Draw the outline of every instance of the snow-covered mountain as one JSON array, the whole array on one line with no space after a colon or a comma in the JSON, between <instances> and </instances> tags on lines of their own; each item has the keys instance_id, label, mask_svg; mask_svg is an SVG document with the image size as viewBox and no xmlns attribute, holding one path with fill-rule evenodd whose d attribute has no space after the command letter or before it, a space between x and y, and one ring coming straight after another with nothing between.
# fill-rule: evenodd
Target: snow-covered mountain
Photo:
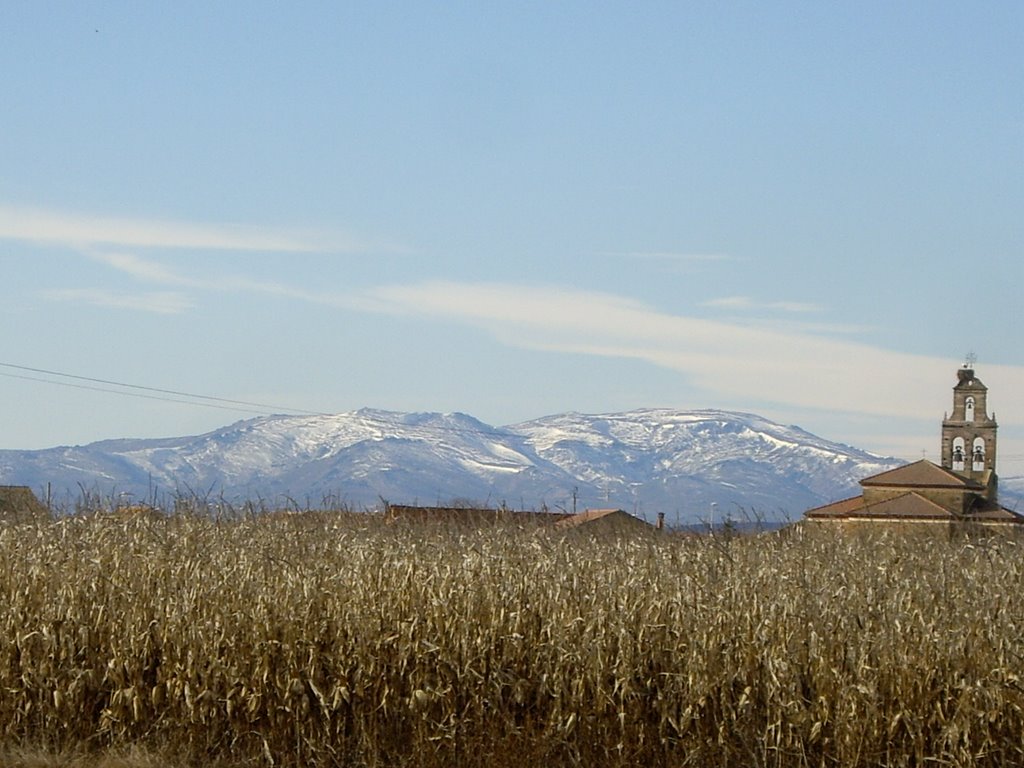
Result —
<instances>
[{"instance_id":1,"label":"snow-covered mountain","mask_svg":"<svg viewBox=\"0 0 1024 768\"><path fill-rule=\"evenodd\" d=\"M781 425L752 414L712 410L686 411L667 409L645 409L621 413L596 415L562 414L508 427L509 431L524 435L538 455L604 495L612 503L650 517L658 511L687 520L755 515L771 519L799 517L806 508L857 493L859 479L903 463L897 460L882 458L847 446L825 440L796 427Z\"/></svg>"},{"instance_id":2,"label":"snow-covered mountain","mask_svg":"<svg viewBox=\"0 0 1024 768\"><path fill-rule=\"evenodd\" d=\"M999 477L999 499L1001 504L1017 511L1024 511L1024 476Z\"/></svg>"},{"instance_id":3,"label":"snow-covered mountain","mask_svg":"<svg viewBox=\"0 0 1024 768\"><path fill-rule=\"evenodd\" d=\"M663 511L672 523L751 515L769 519L796 518L809 507L854 494L860 478L899 465L899 460L881 458L748 413L654 409L595 415L567 413L500 428L492 427L464 414L402 413L364 409L330 416L274 416L245 420L200 436L149 440L122 439L35 451L0 451L0 483L28 485L59 502L77 498L84 490L109 498L122 493L143 501L183 494L237 502L258 499L269 505L319 506L326 498L358 508L377 506L382 498L398 503L447 504L457 501L532 509L615 506L652 518Z\"/></svg>"}]
</instances>

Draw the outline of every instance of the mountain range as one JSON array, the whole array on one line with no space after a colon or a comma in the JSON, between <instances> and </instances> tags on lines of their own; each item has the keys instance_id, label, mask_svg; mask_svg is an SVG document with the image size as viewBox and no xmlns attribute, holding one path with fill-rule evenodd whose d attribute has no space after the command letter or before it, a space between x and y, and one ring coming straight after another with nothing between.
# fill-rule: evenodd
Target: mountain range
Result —
<instances>
[{"instance_id":1,"label":"mountain range","mask_svg":"<svg viewBox=\"0 0 1024 768\"><path fill-rule=\"evenodd\" d=\"M107 499L128 499L161 503L182 495L238 503L257 500L269 507L343 505L358 509L376 507L384 501L433 505L506 505L511 508L565 510L616 506L651 520L663 511L670 523L716 522L728 517L770 520L798 519L805 509L856 493L859 479L903 463L823 439L794 426L784 426L752 414L715 410L648 409L594 415L566 413L497 428L462 413L405 413L363 409L328 416L270 416L244 420L199 436L156 439L122 439L32 451L0 450L0 483L27 485L59 505L71 505L86 492Z\"/></svg>"}]
</instances>

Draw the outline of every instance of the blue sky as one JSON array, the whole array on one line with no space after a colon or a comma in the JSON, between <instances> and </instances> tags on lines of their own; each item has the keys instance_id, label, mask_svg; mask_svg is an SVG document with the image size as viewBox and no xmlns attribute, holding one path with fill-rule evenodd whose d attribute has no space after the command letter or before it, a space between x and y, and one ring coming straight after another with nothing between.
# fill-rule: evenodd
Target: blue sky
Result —
<instances>
[{"instance_id":1,"label":"blue sky","mask_svg":"<svg viewBox=\"0 0 1024 768\"><path fill-rule=\"evenodd\" d=\"M2 363L308 411L338 412L368 406L399 410L463 411L496 425L569 410L601 412L648 406L743 409L804 427L829 438L909 459L935 455L958 364L973 350L1000 422L1002 474L1024 474L1024 354L1019 333L1024 241L1024 57L1018 44L1024 9L1019 3L448 3L39 3L7 3L0 11L0 231ZM0 448L35 448L115 437L193 434L250 414L16 379L53 377L0 366Z\"/></svg>"}]
</instances>

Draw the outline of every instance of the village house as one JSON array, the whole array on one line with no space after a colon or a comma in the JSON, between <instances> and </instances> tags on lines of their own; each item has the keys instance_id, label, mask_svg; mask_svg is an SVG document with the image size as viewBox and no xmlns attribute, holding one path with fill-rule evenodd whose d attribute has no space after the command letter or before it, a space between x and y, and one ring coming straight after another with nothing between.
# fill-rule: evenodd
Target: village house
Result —
<instances>
[{"instance_id":1,"label":"village house","mask_svg":"<svg viewBox=\"0 0 1024 768\"><path fill-rule=\"evenodd\" d=\"M566 513L541 512L511 509L504 506L496 508L469 506L431 506L405 505L385 503L384 512L385 520L392 523L435 524L477 528L483 526L504 524L523 525L547 525L567 517Z\"/></svg>"},{"instance_id":2,"label":"village house","mask_svg":"<svg viewBox=\"0 0 1024 768\"><path fill-rule=\"evenodd\" d=\"M969 361L956 372L958 380L953 390L953 411L943 417L941 439L941 466L925 459L863 479L860 483L862 494L807 511L804 518L815 523L897 523L938 524L953 528L973 525L1024 530L1024 516L1001 505L998 500L998 478L996 473L997 425L994 414L988 415L987 388L977 377Z\"/></svg>"},{"instance_id":3,"label":"village house","mask_svg":"<svg viewBox=\"0 0 1024 768\"><path fill-rule=\"evenodd\" d=\"M491 525L506 524L521 526L549 526L556 530L571 530L582 529L596 533L622 533L655 530L649 523L620 509L589 509L578 513L514 510L506 508L483 508L468 506L443 507L433 506L400 505L387 503L384 510L385 519L391 523L438 524L460 527L478 528ZM659 514L657 529L662 528L664 517Z\"/></svg>"},{"instance_id":4,"label":"village house","mask_svg":"<svg viewBox=\"0 0 1024 768\"><path fill-rule=\"evenodd\" d=\"M555 528L563 530L585 530L590 533L607 533L611 534L630 533L656 530L644 520L621 509L588 509L588 510L567 516L555 523ZM663 516L659 515L659 530L663 523Z\"/></svg>"},{"instance_id":5,"label":"village house","mask_svg":"<svg viewBox=\"0 0 1024 768\"><path fill-rule=\"evenodd\" d=\"M1 485L0 490L0 522L21 523L44 520L50 518L50 512L45 505L41 503L29 487L25 486Z\"/></svg>"}]
</instances>

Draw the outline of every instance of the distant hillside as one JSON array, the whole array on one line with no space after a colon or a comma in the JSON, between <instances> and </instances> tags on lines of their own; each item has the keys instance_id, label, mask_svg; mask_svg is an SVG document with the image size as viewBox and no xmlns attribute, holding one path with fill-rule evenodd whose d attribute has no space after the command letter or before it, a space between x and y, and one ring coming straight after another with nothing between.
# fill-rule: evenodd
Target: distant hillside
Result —
<instances>
[{"instance_id":1,"label":"distant hillside","mask_svg":"<svg viewBox=\"0 0 1024 768\"><path fill-rule=\"evenodd\" d=\"M434 504L462 500L524 508L620 507L651 519L663 511L671 523L754 516L770 519L796 519L807 508L855 493L859 479L901 463L826 440L795 427L784 426L744 412L649 409L597 415L566 413L496 429L464 414L402 413L365 409L330 416L275 416L245 420L200 436L142 440L125 439L34 451L0 451L0 482L47 488L57 502L76 499L83 488L106 497L119 494L139 499L166 498L175 494L222 497L232 503L258 499L269 505L318 506L326 496L357 508L377 506L382 498L393 502Z\"/></svg>"},{"instance_id":2,"label":"distant hillside","mask_svg":"<svg viewBox=\"0 0 1024 768\"><path fill-rule=\"evenodd\" d=\"M1024 512L1024 476L1016 476L1012 477L999 477L999 492L1000 502L1005 506L1020 512Z\"/></svg>"}]
</instances>

